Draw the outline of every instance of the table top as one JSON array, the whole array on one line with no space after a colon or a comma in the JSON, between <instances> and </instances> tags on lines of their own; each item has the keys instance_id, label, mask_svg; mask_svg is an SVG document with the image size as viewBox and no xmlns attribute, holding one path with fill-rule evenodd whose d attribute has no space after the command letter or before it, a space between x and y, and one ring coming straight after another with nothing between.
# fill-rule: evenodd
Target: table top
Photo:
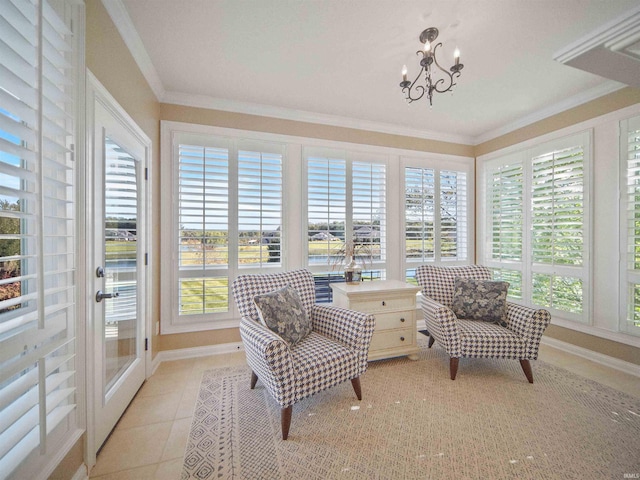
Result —
<instances>
[{"instance_id":1,"label":"table top","mask_svg":"<svg viewBox=\"0 0 640 480\"><path fill-rule=\"evenodd\" d=\"M355 283L331 283L330 286L334 292L338 291L346 295L362 293L363 294L369 294L377 292L383 293L408 292L417 293L422 289L418 286L401 281L395 280L380 280L378 281L370 281Z\"/></svg>"}]
</instances>

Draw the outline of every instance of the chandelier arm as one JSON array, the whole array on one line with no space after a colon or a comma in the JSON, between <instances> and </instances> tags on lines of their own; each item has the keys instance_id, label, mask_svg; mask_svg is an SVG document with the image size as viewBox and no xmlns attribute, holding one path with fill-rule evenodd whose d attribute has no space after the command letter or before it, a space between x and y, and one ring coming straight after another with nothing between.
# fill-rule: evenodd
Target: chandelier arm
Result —
<instances>
[{"instance_id":1,"label":"chandelier arm","mask_svg":"<svg viewBox=\"0 0 640 480\"><path fill-rule=\"evenodd\" d=\"M435 54L438 47L442 46L442 43L438 43L434 48L433 53L433 58L435 64L447 77L438 79L432 87L439 93L444 93L451 90L453 86L455 86L454 78L452 74L441 66L438 62ZM447 87L443 89L437 87L442 84ZM458 77L460 74L460 72L456 72ZM448 84L444 82L448 79Z\"/></svg>"},{"instance_id":2,"label":"chandelier arm","mask_svg":"<svg viewBox=\"0 0 640 480\"><path fill-rule=\"evenodd\" d=\"M416 101L422 98L426 92L426 88L421 85L416 85L416 83L419 79L422 74L425 70L423 66L420 71L412 83L408 86L403 87L401 91L405 92L406 98L404 98L410 102ZM416 96L412 96L412 92L416 92ZM415 53L420 53L419 51Z\"/></svg>"}]
</instances>

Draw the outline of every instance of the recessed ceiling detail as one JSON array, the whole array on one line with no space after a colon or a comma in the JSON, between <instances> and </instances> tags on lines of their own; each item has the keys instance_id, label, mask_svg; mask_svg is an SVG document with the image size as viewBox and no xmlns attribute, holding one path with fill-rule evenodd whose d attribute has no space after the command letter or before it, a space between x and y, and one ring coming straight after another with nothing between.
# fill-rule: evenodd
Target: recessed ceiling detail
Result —
<instances>
[{"instance_id":1,"label":"recessed ceiling detail","mask_svg":"<svg viewBox=\"0 0 640 480\"><path fill-rule=\"evenodd\" d=\"M553 59L562 63L603 77L621 82L631 86L640 88L640 6L639 6L578 40L555 54Z\"/></svg>"}]
</instances>

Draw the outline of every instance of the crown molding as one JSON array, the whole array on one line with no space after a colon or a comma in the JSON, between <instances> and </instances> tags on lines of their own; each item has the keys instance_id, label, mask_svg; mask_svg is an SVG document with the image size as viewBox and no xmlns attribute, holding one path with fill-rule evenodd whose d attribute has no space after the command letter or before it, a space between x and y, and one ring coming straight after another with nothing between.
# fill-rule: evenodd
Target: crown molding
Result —
<instances>
[{"instance_id":1,"label":"crown molding","mask_svg":"<svg viewBox=\"0 0 640 480\"><path fill-rule=\"evenodd\" d=\"M188 94L180 92L166 92L161 101L164 103L253 115L317 124L347 128L396 135L453 143L469 145L473 141L473 137L451 134L446 134L419 129L414 129L398 125L339 116L285 108L262 104L238 101L199 95Z\"/></svg>"},{"instance_id":2,"label":"crown molding","mask_svg":"<svg viewBox=\"0 0 640 480\"><path fill-rule=\"evenodd\" d=\"M477 145L494 139L511 132L565 111L619 90L627 85L613 81L608 81L600 85L580 93L550 106L532 113L523 117L516 121L493 130L485 132L474 139L473 145Z\"/></svg>"},{"instance_id":3,"label":"crown molding","mask_svg":"<svg viewBox=\"0 0 640 480\"><path fill-rule=\"evenodd\" d=\"M611 51L617 52L640 40L640 5L621 16L603 25L594 31L570 44L566 47L558 51L553 55L553 59L561 63L567 64L590 51L602 46Z\"/></svg>"},{"instance_id":4,"label":"crown molding","mask_svg":"<svg viewBox=\"0 0 640 480\"><path fill-rule=\"evenodd\" d=\"M153 92L158 101L162 101L165 91L163 84L139 35L124 5L121 0L102 0L102 3L120 34L138 66Z\"/></svg>"},{"instance_id":5,"label":"crown molding","mask_svg":"<svg viewBox=\"0 0 640 480\"><path fill-rule=\"evenodd\" d=\"M635 87L640 89L640 5L574 42L554 54L554 60L575 68L579 69Z\"/></svg>"}]
</instances>

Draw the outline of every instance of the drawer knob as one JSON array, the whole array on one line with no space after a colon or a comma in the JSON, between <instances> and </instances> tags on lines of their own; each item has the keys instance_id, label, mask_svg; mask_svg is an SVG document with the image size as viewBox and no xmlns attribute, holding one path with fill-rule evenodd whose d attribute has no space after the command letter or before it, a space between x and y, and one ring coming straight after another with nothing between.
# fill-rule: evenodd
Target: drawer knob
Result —
<instances>
[{"instance_id":1,"label":"drawer knob","mask_svg":"<svg viewBox=\"0 0 640 480\"><path fill-rule=\"evenodd\" d=\"M403 324L405 322L405 318L400 318L400 320Z\"/></svg>"},{"instance_id":2,"label":"drawer knob","mask_svg":"<svg viewBox=\"0 0 640 480\"><path fill-rule=\"evenodd\" d=\"M382 301L382 306L386 306L386 302L384 301Z\"/></svg>"},{"instance_id":3,"label":"drawer knob","mask_svg":"<svg viewBox=\"0 0 640 480\"><path fill-rule=\"evenodd\" d=\"M405 337L401 336L403 337L400 337L401 342L402 341L405 341Z\"/></svg>"}]
</instances>

